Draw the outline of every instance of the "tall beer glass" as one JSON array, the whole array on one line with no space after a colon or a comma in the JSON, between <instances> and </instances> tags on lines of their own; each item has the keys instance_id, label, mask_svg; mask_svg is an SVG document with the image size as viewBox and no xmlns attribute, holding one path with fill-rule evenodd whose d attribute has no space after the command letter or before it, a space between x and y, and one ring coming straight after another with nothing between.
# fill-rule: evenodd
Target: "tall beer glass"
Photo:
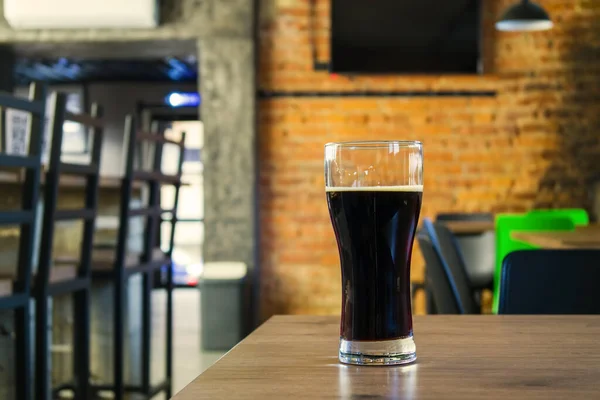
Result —
<instances>
[{"instance_id":1,"label":"tall beer glass","mask_svg":"<svg viewBox=\"0 0 600 400\"><path fill-rule=\"evenodd\" d=\"M342 301L339 358L342 363L365 365L395 365L413 362L416 358L413 335L410 287L410 269L412 246L421 206L423 187L423 164L422 143L413 141L375 141L361 142L330 143L325 146L325 172L327 199L330 215L337 240L342 272Z\"/></svg>"}]
</instances>

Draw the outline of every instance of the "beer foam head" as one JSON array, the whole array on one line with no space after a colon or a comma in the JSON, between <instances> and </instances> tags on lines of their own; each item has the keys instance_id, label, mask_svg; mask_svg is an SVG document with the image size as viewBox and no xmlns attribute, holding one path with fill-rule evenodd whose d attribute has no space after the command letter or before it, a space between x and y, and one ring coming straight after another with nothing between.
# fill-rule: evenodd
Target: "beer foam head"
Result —
<instances>
[{"instance_id":1,"label":"beer foam head","mask_svg":"<svg viewBox=\"0 0 600 400\"><path fill-rule=\"evenodd\" d=\"M374 186L352 187L334 187L326 186L326 192L357 192L361 191L370 192L423 192L423 185L401 185L399 186Z\"/></svg>"}]
</instances>

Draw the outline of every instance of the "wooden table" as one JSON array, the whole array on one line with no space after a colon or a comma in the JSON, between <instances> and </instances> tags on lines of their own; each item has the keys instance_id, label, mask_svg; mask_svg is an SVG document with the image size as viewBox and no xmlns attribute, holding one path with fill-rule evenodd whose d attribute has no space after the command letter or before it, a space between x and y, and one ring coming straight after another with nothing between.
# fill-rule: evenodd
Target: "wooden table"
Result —
<instances>
[{"instance_id":1,"label":"wooden table","mask_svg":"<svg viewBox=\"0 0 600 400\"><path fill-rule=\"evenodd\" d=\"M337 357L339 325L336 317L280 316L271 319L175 396L175 400L221 399L485 399L592 399L600 396L600 316L424 316L415 318L415 336L418 360L415 364L401 367L362 367L339 364Z\"/></svg>"},{"instance_id":2,"label":"wooden table","mask_svg":"<svg viewBox=\"0 0 600 400\"><path fill-rule=\"evenodd\" d=\"M490 231L495 231L495 221L444 221L443 223L447 226L449 230L458 235L465 234L481 234Z\"/></svg>"},{"instance_id":3,"label":"wooden table","mask_svg":"<svg viewBox=\"0 0 600 400\"><path fill-rule=\"evenodd\" d=\"M600 249L600 225L593 224L585 227L578 227L573 231L533 232L512 232L511 237L515 240L521 241L538 247L550 249Z\"/></svg>"}]
</instances>

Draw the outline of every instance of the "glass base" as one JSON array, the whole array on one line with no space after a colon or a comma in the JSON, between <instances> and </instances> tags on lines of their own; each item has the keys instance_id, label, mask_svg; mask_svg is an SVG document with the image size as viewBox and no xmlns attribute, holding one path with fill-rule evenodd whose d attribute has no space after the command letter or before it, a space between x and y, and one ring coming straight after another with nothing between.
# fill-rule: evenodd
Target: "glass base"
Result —
<instances>
[{"instance_id":1,"label":"glass base","mask_svg":"<svg viewBox=\"0 0 600 400\"><path fill-rule=\"evenodd\" d=\"M412 335L407 337L392 340L376 341L349 341L344 339L340 339L339 357L340 362L348 364L361 365L399 365L411 363L416 360L416 347Z\"/></svg>"}]
</instances>

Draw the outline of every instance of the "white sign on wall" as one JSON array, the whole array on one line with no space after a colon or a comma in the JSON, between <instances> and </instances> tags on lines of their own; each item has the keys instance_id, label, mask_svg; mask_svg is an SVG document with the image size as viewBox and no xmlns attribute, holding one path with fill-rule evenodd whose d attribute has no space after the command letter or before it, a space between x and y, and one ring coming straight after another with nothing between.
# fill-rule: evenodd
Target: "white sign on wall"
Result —
<instances>
[{"instance_id":1,"label":"white sign on wall","mask_svg":"<svg viewBox=\"0 0 600 400\"><path fill-rule=\"evenodd\" d=\"M30 114L19 110L11 109L7 109L5 114L6 116L6 153L14 155L27 155L28 151L30 134L29 128L29 120ZM44 135L42 139L42 163L47 164L49 157L49 142L50 136L49 117L47 114L44 123Z\"/></svg>"},{"instance_id":2,"label":"white sign on wall","mask_svg":"<svg viewBox=\"0 0 600 400\"><path fill-rule=\"evenodd\" d=\"M8 109L6 112L6 153L14 155L26 155L29 141L28 128L28 113L12 109Z\"/></svg>"}]
</instances>

